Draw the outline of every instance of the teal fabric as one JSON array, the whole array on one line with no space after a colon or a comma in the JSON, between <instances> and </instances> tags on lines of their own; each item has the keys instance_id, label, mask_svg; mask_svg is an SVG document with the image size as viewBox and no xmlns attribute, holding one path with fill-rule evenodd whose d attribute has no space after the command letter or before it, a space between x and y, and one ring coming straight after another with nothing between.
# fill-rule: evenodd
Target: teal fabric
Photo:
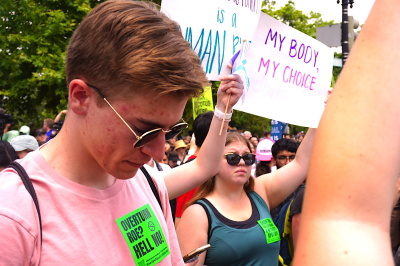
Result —
<instances>
[{"instance_id":1,"label":"teal fabric","mask_svg":"<svg viewBox=\"0 0 400 266\"><path fill-rule=\"evenodd\" d=\"M195 203L199 203L205 208L211 222L209 226L209 243L211 247L207 252L205 261L205 265L209 266L218 265L220 266L225 265L251 265L274 266L278 265L278 257L280 245L280 241L278 241L267 245L266 237L263 230L257 223L257 219L251 222L247 221L239 222L231 221L225 217L217 218L222 216L216 209L209 206L208 204L212 205L208 200L201 199ZM271 218L268 207L262 198L256 192L250 192L249 197L253 204L253 213L252 217L259 217L259 220L267 218ZM245 228L239 229L241 222ZM231 226L236 224L235 228Z\"/></svg>"}]
</instances>

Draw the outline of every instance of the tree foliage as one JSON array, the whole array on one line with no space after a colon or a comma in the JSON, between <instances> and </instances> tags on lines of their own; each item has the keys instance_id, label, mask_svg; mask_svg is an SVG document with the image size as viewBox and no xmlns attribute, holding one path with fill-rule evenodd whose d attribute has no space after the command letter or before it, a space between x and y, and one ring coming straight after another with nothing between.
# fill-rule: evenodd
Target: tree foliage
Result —
<instances>
[{"instance_id":1,"label":"tree foliage","mask_svg":"<svg viewBox=\"0 0 400 266\"><path fill-rule=\"evenodd\" d=\"M72 33L82 19L87 13L98 1L80 0L67 1L45 0L38 1L30 0L3 0L0 6L0 55L2 59L0 63L0 96L1 104L17 121L41 123L44 117L54 117L58 110L65 109L67 100L67 91L65 82L64 65L65 52L68 41Z\"/></svg>"},{"instance_id":2,"label":"tree foliage","mask_svg":"<svg viewBox=\"0 0 400 266\"><path fill-rule=\"evenodd\" d=\"M67 107L67 86L65 80L65 52L69 39L76 28L89 11L96 5L105 0L2 0L0 7L0 66L0 105L13 115L18 125L26 124L32 121L35 127L40 127L43 119L49 117L54 118L58 112ZM320 14L316 13L305 14L295 9L294 3L290 1L285 6L279 9L275 9L275 2L267 3L263 6L263 11L277 19L315 38L316 27L327 25L331 22L323 22ZM270 120L242 112L236 111L231 125L242 128L261 136L264 130L270 130ZM191 107L190 101L184 113L185 118L191 117ZM161 5L161 0L153 0L157 4ZM217 88L218 83L213 82L213 86ZM214 89L214 101L216 96L216 89Z\"/></svg>"},{"instance_id":3,"label":"tree foliage","mask_svg":"<svg viewBox=\"0 0 400 266\"><path fill-rule=\"evenodd\" d=\"M278 20L299 31L304 33L316 39L316 28L331 25L335 22L331 21L323 21L320 13L312 12L308 14L296 9L294 1L288 1L284 6L279 9L276 9L276 1L271 1L273 2L264 3L262 11L265 13Z\"/></svg>"}]
</instances>

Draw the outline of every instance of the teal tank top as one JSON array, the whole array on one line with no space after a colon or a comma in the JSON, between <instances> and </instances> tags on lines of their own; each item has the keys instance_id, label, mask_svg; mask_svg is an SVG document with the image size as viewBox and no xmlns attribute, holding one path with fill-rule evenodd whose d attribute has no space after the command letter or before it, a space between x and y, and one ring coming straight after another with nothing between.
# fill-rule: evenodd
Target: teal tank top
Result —
<instances>
[{"instance_id":1,"label":"teal tank top","mask_svg":"<svg viewBox=\"0 0 400 266\"><path fill-rule=\"evenodd\" d=\"M202 205L206 212L208 217L209 225L208 240L211 247L207 252L205 261L205 265L210 266L219 265L217 266L230 265L244 265L277 266L280 246L280 241L267 244L265 232L256 221L271 217L268 207L262 198L254 191L248 194L252 207L252 215L248 220L239 222L230 220L222 215L208 200L204 198L195 202Z\"/></svg>"}]
</instances>

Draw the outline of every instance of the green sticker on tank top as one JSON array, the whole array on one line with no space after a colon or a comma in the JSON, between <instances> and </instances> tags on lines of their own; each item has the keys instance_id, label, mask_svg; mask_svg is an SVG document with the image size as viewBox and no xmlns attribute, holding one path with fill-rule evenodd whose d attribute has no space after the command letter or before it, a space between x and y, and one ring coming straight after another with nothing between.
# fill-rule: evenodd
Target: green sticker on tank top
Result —
<instances>
[{"instance_id":1,"label":"green sticker on tank top","mask_svg":"<svg viewBox=\"0 0 400 266\"><path fill-rule=\"evenodd\" d=\"M280 240L280 234L278 229L271 218L267 218L257 221L263 230L266 236L266 240L268 244L270 244L276 242Z\"/></svg>"},{"instance_id":2,"label":"green sticker on tank top","mask_svg":"<svg viewBox=\"0 0 400 266\"><path fill-rule=\"evenodd\" d=\"M145 266L150 266L158 263L168 255L170 251L161 226L157 218L149 204L148 204L116 220L116 222L130 250L136 265Z\"/></svg>"}]
</instances>

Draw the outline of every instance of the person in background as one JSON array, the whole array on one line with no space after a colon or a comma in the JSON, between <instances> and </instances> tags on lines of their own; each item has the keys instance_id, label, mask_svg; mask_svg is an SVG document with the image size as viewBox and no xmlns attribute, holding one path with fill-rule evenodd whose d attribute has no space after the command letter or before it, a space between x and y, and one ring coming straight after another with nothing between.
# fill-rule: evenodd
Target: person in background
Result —
<instances>
[{"instance_id":1,"label":"person in background","mask_svg":"<svg viewBox=\"0 0 400 266\"><path fill-rule=\"evenodd\" d=\"M184 162L187 154L188 145L182 140L177 140L175 143L174 147L174 151L178 154L179 160L182 164Z\"/></svg>"},{"instance_id":2,"label":"person in background","mask_svg":"<svg viewBox=\"0 0 400 266\"><path fill-rule=\"evenodd\" d=\"M187 136L184 136L183 140L185 143L185 144L189 145L191 140L191 136L189 135L185 135Z\"/></svg>"},{"instance_id":3,"label":"person in background","mask_svg":"<svg viewBox=\"0 0 400 266\"><path fill-rule=\"evenodd\" d=\"M10 163L17 159L19 159L19 157L14 149L8 141L4 141L0 140L0 171L6 168L10 165Z\"/></svg>"},{"instance_id":4,"label":"person in background","mask_svg":"<svg viewBox=\"0 0 400 266\"><path fill-rule=\"evenodd\" d=\"M19 130L19 135L30 135L30 128L28 126L24 125L25 126L21 126Z\"/></svg>"},{"instance_id":5,"label":"person in background","mask_svg":"<svg viewBox=\"0 0 400 266\"><path fill-rule=\"evenodd\" d=\"M265 129L263 136L260 140L260 141L264 139L270 139L271 137L270 131L266 130Z\"/></svg>"},{"instance_id":6,"label":"person in background","mask_svg":"<svg viewBox=\"0 0 400 266\"><path fill-rule=\"evenodd\" d=\"M168 157L168 155L171 151L171 147L170 143L166 141L164 144L164 150L167 155Z\"/></svg>"},{"instance_id":7,"label":"person in background","mask_svg":"<svg viewBox=\"0 0 400 266\"><path fill-rule=\"evenodd\" d=\"M293 163L277 171L254 178L251 177L251 166L255 161L255 155L251 153L250 142L238 133L228 133L225 146L224 153L220 160L220 172L201 186L192 200L193 204L186 209L177 228L177 233L182 255L209 242L211 248L200 256L197 264L202 265L277 265L279 249L279 233L273 222L269 213L269 209L277 205L298 187L306 177L311 149L315 130L310 129L299 150L298 155Z\"/></svg>"},{"instance_id":8,"label":"person in background","mask_svg":"<svg viewBox=\"0 0 400 266\"><path fill-rule=\"evenodd\" d=\"M14 120L10 117L2 119L3 121L0 122L5 123L5 125L0 125L0 126L4 126L4 133L2 136L2 140L10 142L15 137L19 135L19 130L17 130L13 129L14 125ZM5 110L0 108L0 113L2 109L3 110ZM5 116L5 115L6 114L2 115ZM3 133L2 131L1 133Z\"/></svg>"},{"instance_id":9,"label":"person in background","mask_svg":"<svg viewBox=\"0 0 400 266\"><path fill-rule=\"evenodd\" d=\"M39 146L37 141L33 136L29 135L19 135L11 140L11 144L14 149L16 152L20 159L24 158L27 154L37 149Z\"/></svg>"},{"instance_id":10,"label":"person in background","mask_svg":"<svg viewBox=\"0 0 400 266\"><path fill-rule=\"evenodd\" d=\"M400 140L398 132L400 120L396 118L400 115L400 76L398 72L400 65L399 35L400 17L396 11L400 10L400 1L390 0L376 0L335 85L319 124L311 156L310 165L303 205L299 236L295 252L294 266L322 265L326 266L349 265L394 265L390 237L390 223L393 206L394 190L400 171ZM371 131L371 121L379 121L379 125ZM384 149L384 160L377 159L382 153L383 147L389 147Z\"/></svg>"},{"instance_id":11,"label":"person in background","mask_svg":"<svg viewBox=\"0 0 400 266\"><path fill-rule=\"evenodd\" d=\"M177 152L175 151L171 151L168 155L168 165L172 168L174 168L180 165L181 165L182 161L181 161Z\"/></svg>"},{"instance_id":12,"label":"person in background","mask_svg":"<svg viewBox=\"0 0 400 266\"><path fill-rule=\"evenodd\" d=\"M274 163L275 164L277 169L281 168L289 163L294 160L297 150L300 144L301 143L291 139L285 139L280 139L276 141L273 145L271 149Z\"/></svg>"},{"instance_id":13,"label":"person in background","mask_svg":"<svg viewBox=\"0 0 400 266\"><path fill-rule=\"evenodd\" d=\"M279 139L273 144L271 148L272 154L272 158L277 170L285 166L294 160L299 146L300 142L290 139ZM297 193L301 186L299 186L296 190L277 206L271 210L271 217L275 220L282 208L286 203L290 202Z\"/></svg>"},{"instance_id":14,"label":"person in background","mask_svg":"<svg viewBox=\"0 0 400 266\"><path fill-rule=\"evenodd\" d=\"M177 140L177 138L175 137L173 138L172 138L168 140L167 141L167 142L170 146L170 151L173 151L175 146L175 144Z\"/></svg>"},{"instance_id":15,"label":"person in background","mask_svg":"<svg viewBox=\"0 0 400 266\"><path fill-rule=\"evenodd\" d=\"M250 139L250 141L253 145L256 150L256 148L259 142L258 138L256 136L252 136Z\"/></svg>"},{"instance_id":16,"label":"person in background","mask_svg":"<svg viewBox=\"0 0 400 266\"><path fill-rule=\"evenodd\" d=\"M45 120L44 118L43 124L43 128L46 132L47 141L49 141L51 139L52 135L52 131L54 123L54 120L50 118L46 118Z\"/></svg>"},{"instance_id":17,"label":"person in background","mask_svg":"<svg viewBox=\"0 0 400 266\"><path fill-rule=\"evenodd\" d=\"M265 174L271 173L271 169L273 165L272 158L273 158L272 153L272 147L274 143L272 140L268 139L262 139L264 140L260 141L256 149L256 158L257 162L253 170L252 176L257 177L262 175Z\"/></svg>"},{"instance_id":18,"label":"person in background","mask_svg":"<svg viewBox=\"0 0 400 266\"><path fill-rule=\"evenodd\" d=\"M42 128L35 130L35 134L34 136L37 141L39 146L44 145L42 144L46 143L47 140L46 131Z\"/></svg>"},{"instance_id":19,"label":"person in background","mask_svg":"<svg viewBox=\"0 0 400 266\"><path fill-rule=\"evenodd\" d=\"M243 134L244 137L249 140L251 139L252 135L250 131L244 131Z\"/></svg>"}]
</instances>

